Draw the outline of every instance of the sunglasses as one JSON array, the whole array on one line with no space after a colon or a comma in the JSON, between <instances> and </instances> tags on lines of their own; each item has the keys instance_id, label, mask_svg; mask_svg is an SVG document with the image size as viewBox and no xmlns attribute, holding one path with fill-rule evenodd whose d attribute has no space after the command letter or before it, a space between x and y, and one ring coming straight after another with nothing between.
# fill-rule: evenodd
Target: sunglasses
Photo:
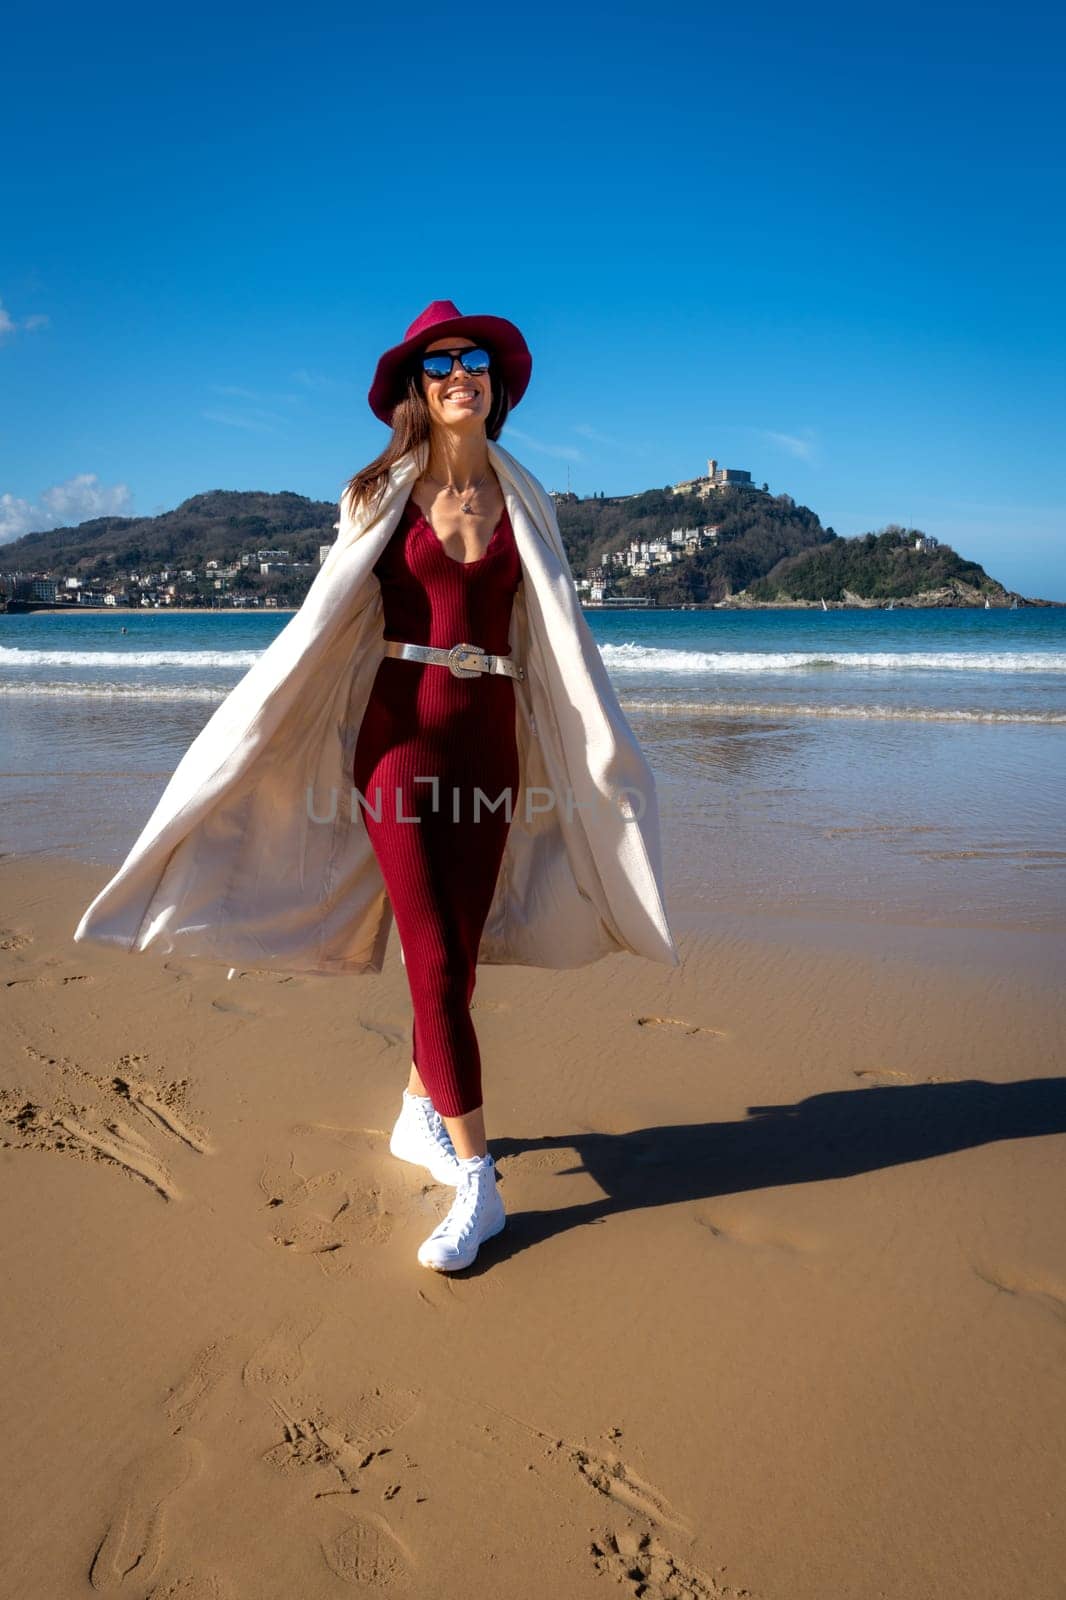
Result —
<instances>
[{"instance_id":1,"label":"sunglasses","mask_svg":"<svg viewBox=\"0 0 1066 1600\"><path fill-rule=\"evenodd\" d=\"M423 355L421 359L421 368L431 379L440 380L449 377L453 369L455 359L458 359L465 372L473 376L480 376L489 373L491 362L490 353L483 348L457 348L450 350L438 350Z\"/></svg>"}]
</instances>

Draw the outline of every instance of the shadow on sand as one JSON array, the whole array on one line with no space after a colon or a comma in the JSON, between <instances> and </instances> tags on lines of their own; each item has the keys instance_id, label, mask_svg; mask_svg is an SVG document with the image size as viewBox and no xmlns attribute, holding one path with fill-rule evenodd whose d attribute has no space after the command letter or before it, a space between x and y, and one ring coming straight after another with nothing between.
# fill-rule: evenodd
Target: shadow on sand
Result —
<instances>
[{"instance_id":1,"label":"shadow on sand","mask_svg":"<svg viewBox=\"0 0 1066 1600\"><path fill-rule=\"evenodd\" d=\"M982 1080L858 1089L818 1094L793 1104L751 1106L744 1121L660 1126L618 1135L585 1131L531 1140L492 1138L490 1146L499 1168L506 1200L506 1162L523 1154L561 1149L576 1150L579 1160L565 1172L586 1171L606 1193L597 1200L552 1210L514 1212L469 1275L573 1227L601 1222L613 1214L781 1186L843 1178L1004 1140L1066 1133L1066 1077L993 1084Z\"/></svg>"}]
</instances>

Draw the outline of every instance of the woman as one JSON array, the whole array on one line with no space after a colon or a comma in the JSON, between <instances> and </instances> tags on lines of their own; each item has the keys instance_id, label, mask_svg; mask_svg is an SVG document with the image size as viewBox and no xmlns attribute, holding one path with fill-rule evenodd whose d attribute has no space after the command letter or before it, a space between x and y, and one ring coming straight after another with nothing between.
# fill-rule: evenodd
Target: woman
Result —
<instances>
[{"instance_id":1,"label":"woman","mask_svg":"<svg viewBox=\"0 0 1066 1600\"><path fill-rule=\"evenodd\" d=\"M581 608L551 498L495 437L527 386L532 363L521 333L503 318L462 317L451 301L433 302L379 362L369 404L394 432L385 450L341 494L339 531L301 606L215 710L184 754L123 864L85 910L73 936L133 952L208 959L245 970L322 975L380 974L393 919L409 971L414 1015L412 1069L390 1148L456 1186L456 1204L419 1253L424 1264L447 1271L470 1263L480 1243L505 1224L482 1122L480 1064L468 1008L477 962L571 969L623 951L672 966L680 960L665 911L655 782L618 700Z\"/></svg>"},{"instance_id":2,"label":"woman","mask_svg":"<svg viewBox=\"0 0 1066 1600\"><path fill-rule=\"evenodd\" d=\"M468 665L462 677L417 650L382 658L361 725L352 768L356 789L365 800L364 819L390 898L404 955L414 1014L412 1066L389 1149L457 1188L452 1208L417 1252L420 1263L443 1272L470 1266L482 1242L506 1223L484 1127L479 1045L470 1014L479 947L501 864L520 778L513 676ZM404 514L373 570L383 589L385 639L443 651L472 642L508 666L512 600L521 578L521 562L487 446L526 387L532 363L520 330L500 318L461 318L457 314L434 319L381 358L371 392L370 404L395 430L391 446L348 485L354 501L368 500L386 479L390 457L428 440L428 465L414 481Z\"/></svg>"}]
</instances>

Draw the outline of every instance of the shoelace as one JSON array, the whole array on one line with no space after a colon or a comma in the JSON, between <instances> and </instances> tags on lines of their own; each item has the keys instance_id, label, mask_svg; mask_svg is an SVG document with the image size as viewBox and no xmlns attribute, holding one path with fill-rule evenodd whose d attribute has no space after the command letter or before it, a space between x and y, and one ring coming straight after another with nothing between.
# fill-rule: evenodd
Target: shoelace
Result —
<instances>
[{"instance_id":1,"label":"shoelace","mask_svg":"<svg viewBox=\"0 0 1066 1600\"><path fill-rule=\"evenodd\" d=\"M442 1118L436 1108L431 1105L420 1107L430 1137L444 1148L448 1154L455 1155L454 1147L445 1127Z\"/></svg>"},{"instance_id":2,"label":"shoelace","mask_svg":"<svg viewBox=\"0 0 1066 1600\"><path fill-rule=\"evenodd\" d=\"M458 1238L462 1238L470 1229L480 1214L484 1199L484 1195L475 1173L464 1173L457 1187L456 1197L449 1212L434 1231L433 1237L448 1237L454 1232ZM477 1196L472 1210L469 1209L470 1190L473 1186ZM466 1215L461 1215L465 1207Z\"/></svg>"}]
</instances>

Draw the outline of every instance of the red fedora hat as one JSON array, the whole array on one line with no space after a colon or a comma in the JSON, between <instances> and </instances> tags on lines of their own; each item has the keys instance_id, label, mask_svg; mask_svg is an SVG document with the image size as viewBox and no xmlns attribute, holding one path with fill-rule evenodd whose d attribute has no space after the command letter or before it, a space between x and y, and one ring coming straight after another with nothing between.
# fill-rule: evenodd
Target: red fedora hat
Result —
<instances>
[{"instance_id":1,"label":"red fedora hat","mask_svg":"<svg viewBox=\"0 0 1066 1600\"><path fill-rule=\"evenodd\" d=\"M393 410L402 393L402 381L411 359L422 346L452 334L467 337L485 344L493 357L507 392L511 409L518 404L528 385L532 366L532 357L525 340L518 328L509 320L489 315L462 316L453 302L445 300L431 303L408 328L401 343L389 349L380 357L368 396L370 408L380 420L391 426Z\"/></svg>"}]
</instances>

